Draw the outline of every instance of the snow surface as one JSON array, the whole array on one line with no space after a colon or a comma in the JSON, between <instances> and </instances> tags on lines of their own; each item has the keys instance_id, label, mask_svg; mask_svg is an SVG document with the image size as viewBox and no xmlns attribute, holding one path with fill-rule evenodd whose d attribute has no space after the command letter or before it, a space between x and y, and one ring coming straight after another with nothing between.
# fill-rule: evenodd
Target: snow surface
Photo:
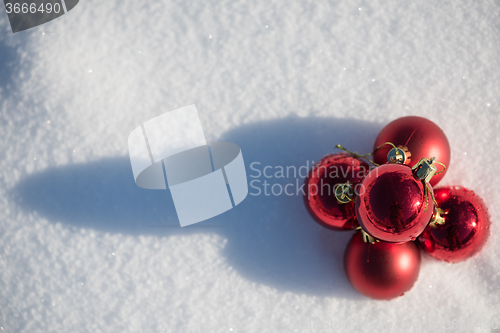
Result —
<instances>
[{"instance_id":1,"label":"snow surface","mask_svg":"<svg viewBox=\"0 0 500 333\"><path fill-rule=\"evenodd\" d=\"M434 325L435 331L454 330L451 323L466 320L475 326L460 331L494 332L491 324L500 325L500 264L499 233L500 179L498 173L500 86L500 3L496 1L285 1L281 0L181 1L111 1L83 0L71 12L45 25L12 35L5 12L0 15L0 131L0 332L306 332L385 331L376 325L397 324L388 331L429 331L410 324ZM408 294L391 301L373 301L357 293L346 280L342 265L343 251L351 233L331 232L316 225L307 214L300 196L250 196L234 210L191 227L180 228L169 192L143 190L134 185L127 149L127 136L137 125L160 114L193 103L197 105L207 141L231 141L241 146L249 176L255 174L249 164L299 167L332 151L337 142L360 152L369 152L378 131L389 121L408 114L429 117L447 133L452 149L452 162L442 185L462 185L477 192L489 206L493 224L489 243L477 257L453 266L424 256L419 280ZM287 184L296 180L271 178L269 183Z\"/></svg>"}]
</instances>

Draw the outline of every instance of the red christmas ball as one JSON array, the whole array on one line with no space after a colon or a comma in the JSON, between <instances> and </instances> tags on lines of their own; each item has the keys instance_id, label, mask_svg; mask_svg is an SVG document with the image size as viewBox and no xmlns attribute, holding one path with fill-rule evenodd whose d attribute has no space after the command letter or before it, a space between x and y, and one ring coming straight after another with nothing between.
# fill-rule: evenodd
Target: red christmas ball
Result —
<instances>
[{"instance_id":1,"label":"red christmas ball","mask_svg":"<svg viewBox=\"0 0 500 333\"><path fill-rule=\"evenodd\" d=\"M374 238L388 242L405 242L415 240L425 228L431 219L434 209L434 205L431 197L432 187L426 190L423 181L413 174L412 169L407 165L392 163L382 165L371 170L364 179L358 189L356 207L358 221L362 228Z\"/></svg>"},{"instance_id":2,"label":"red christmas ball","mask_svg":"<svg viewBox=\"0 0 500 333\"><path fill-rule=\"evenodd\" d=\"M462 187L446 187L435 190L435 197L439 208L443 210L444 224L433 227L429 225L422 234L418 238L419 243L424 250L432 256L438 259L450 262L457 262L462 261L471 257L482 249L489 236L491 223L487 209L482 199L473 192Z\"/></svg>"},{"instance_id":3,"label":"red christmas ball","mask_svg":"<svg viewBox=\"0 0 500 333\"><path fill-rule=\"evenodd\" d=\"M409 164L411 166L415 165L421 158L428 158L435 157L438 162L442 163L449 168L450 158L450 145L443 131L433 122L425 118L414 116L407 116L395 120L391 122L382 129L375 141L374 148L378 147L386 142L390 142L397 146L407 147L411 157ZM387 156L392 146L386 145L375 151L373 158L376 163L381 164L387 163ZM433 177L430 183L433 186L437 184L445 174L447 170Z\"/></svg>"},{"instance_id":4,"label":"red christmas ball","mask_svg":"<svg viewBox=\"0 0 500 333\"><path fill-rule=\"evenodd\" d=\"M361 232L357 232L353 236L347 246L344 256L344 266L347 277L351 284L357 291L366 296L376 299L391 299L402 295L412 287L417 279L419 274L421 259L420 253L418 248L414 242L398 243L376 242L372 244L366 243L362 240Z\"/></svg>"},{"instance_id":5,"label":"red christmas ball","mask_svg":"<svg viewBox=\"0 0 500 333\"><path fill-rule=\"evenodd\" d=\"M369 168L367 164L360 160L344 153L331 154L324 157L312 167L305 180L304 189L304 201L308 211L315 220L321 225L327 228L337 230L350 230L356 228L358 224L355 211L355 204L354 200L348 203L340 204L337 200L334 193L336 185L348 182L353 186L356 186L368 172Z\"/></svg>"}]
</instances>

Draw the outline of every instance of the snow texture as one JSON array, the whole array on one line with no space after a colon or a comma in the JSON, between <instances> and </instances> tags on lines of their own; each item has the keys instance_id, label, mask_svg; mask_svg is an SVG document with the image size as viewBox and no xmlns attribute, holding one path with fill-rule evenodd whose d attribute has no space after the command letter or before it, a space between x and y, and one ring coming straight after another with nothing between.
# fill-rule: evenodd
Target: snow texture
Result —
<instances>
[{"instance_id":1,"label":"snow texture","mask_svg":"<svg viewBox=\"0 0 500 333\"><path fill-rule=\"evenodd\" d=\"M387 330L391 332L427 332L418 323L439 331L454 331L453 323L469 322L469 328L460 327L459 331L497 332L494 325L500 325L500 264L499 231L500 183L496 159L500 148L500 3L496 1L396 1L170 0L166 1L82 0L71 12L47 24L12 35L4 10L0 16L0 302L0 332L370 332ZM369 152L379 130L392 119L410 114L429 118L443 128L453 149L449 172L440 185L461 185L475 191L488 205L493 223L489 242L478 256L460 264L446 264L424 255L419 279L411 291L392 301L373 301L357 293L346 279L342 266L343 250L352 233L327 231L310 219L299 196L252 195L231 211L190 227L180 228L169 191L144 190L135 186L127 150L127 136L138 125L164 112L195 103L208 141L232 141L241 147L249 177L258 175L249 165L262 171L264 166L309 166L339 143L359 152ZM269 184L294 184L302 178L267 178Z\"/></svg>"}]
</instances>

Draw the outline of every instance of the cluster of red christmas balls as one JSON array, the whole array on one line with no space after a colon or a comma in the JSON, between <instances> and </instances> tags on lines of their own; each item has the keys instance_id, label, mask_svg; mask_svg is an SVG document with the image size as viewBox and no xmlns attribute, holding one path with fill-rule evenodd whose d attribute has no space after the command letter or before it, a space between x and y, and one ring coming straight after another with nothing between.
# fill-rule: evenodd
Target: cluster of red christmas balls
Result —
<instances>
[{"instance_id":1,"label":"cluster of red christmas balls","mask_svg":"<svg viewBox=\"0 0 500 333\"><path fill-rule=\"evenodd\" d=\"M344 267L348 279L355 289L366 296L377 299L391 299L402 295L413 286L419 275L421 260L419 247L434 258L450 262L458 262L469 258L481 250L489 236L490 220L485 204L473 191L457 186L450 186L433 189L446 173L450 160L450 146L445 134L436 124L425 118L410 116L397 119L382 129L375 141L372 161L368 156L373 154L359 155L337 145L348 153L331 154L324 157L310 170L305 181L305 204L312 217L325 228L336 230L357 230L348 244L344 256Z\"/></svg>"}]
</instances>

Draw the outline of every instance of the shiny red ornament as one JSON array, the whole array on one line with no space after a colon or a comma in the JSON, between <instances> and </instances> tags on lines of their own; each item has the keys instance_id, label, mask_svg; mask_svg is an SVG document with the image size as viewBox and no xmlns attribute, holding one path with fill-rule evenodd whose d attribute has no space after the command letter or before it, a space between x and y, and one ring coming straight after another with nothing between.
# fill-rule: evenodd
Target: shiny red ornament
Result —
<instances>
[{"instance_id":1,"label":"shiny red ornament","mask_svg":"<svg viewBox=\"0 0 500 333\"><path fill-rule=\"evenodd\" d=\"M356 202L356 208L358 221L362 228L374 238L388 242L405 242L415 240L425 228L431 219L434 210L434 206L431 195L432 189L429 185L427 191L423 181L413 174L412 169L407 165L392 163L382 165L371 170L364 179L359 187Z\"/></svg>"},{"instance_id":2,"label":"shiny red ornament","mask_svg":"<svg viewBox=\"0 0 500 333\"><path fill-rule=\"evenodd\" d=\"M482 199L473 192L462 187L445 187L435 190L435 198L438 204L438 207L445 212L441 215L444 219L445 223L434 227L428 226L423 233L418 238L419 243L424 250L432 256L438 259L450 262L457 262L462 261L471 257L482 249L489 236L491 223L487 209Z\"/></svg>"},{"instance_id":3,"label":"shiny red ornament","mask_svg":"<svg viewBox=\"0 0 500 333\"><path fill-rule=\"evenodd\" d=\"M337 200L334 193L336 184L349 182L352 186L356 186L368 172L369 168L367 164L360 160L344 153L331 154L324 157L317 163L312 168L309 172L304 184L304 201L308 211L315 220L321 225L327 228L337 230L351 230L358 226L355 209L355 202L353 201L344 204L340 204Z\"/></svg>"},{"instance_id":4,"label":"shiny red ornament","mask_svg":"<svg viewBox=\"0 0 500 333\"><path fill-rule=\"evenodd\" d=\"M450 162L450 145L443 131L433 122L425 118L414 116L407 116L395 120L391 122L382 129L375 141L374 148L378 147L386 142L390 142L397 146L407 147L411 155L410 166L414 165L422 158L428 158L435 157L438 162L442 163L448 167ZM387 156L392 146L386 145L375 151L373 158L377 164L382 164L387 163ZM446 169L444 172L434 176L430 182L432 186L436 185L446 173Z\"/></svg>"},{"instance_id":5,"label":"shiny red ornament","mask_svg":"<svg viewBox=\"0 0 500 333\"><path fill-rule=\"evenodd\" d=\"M363 242L361 232L357 232L351 239L347 246L344 256L344 266L347 277L351 284L357 291L366 296L376 299L384 299L388 300L402 295L407 291L411 289L418 277L421 263L420 251L414 242L397 243L376 242L372 244Z\"/></svg>"}]
</instances>

